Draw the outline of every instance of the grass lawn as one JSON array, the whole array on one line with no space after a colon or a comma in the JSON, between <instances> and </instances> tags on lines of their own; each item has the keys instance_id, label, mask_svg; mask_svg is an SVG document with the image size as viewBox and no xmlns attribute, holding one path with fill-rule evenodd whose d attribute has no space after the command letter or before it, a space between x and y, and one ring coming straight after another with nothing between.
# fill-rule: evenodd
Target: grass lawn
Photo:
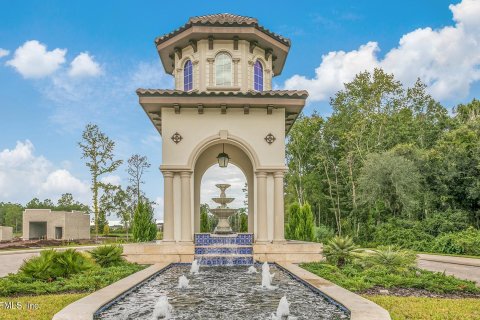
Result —
<instances>
[{"instance_id":1,"label":"grass lawn","mask_svg":"<svg viewBox=\"0 0 480 320\"><path fill-rule=\"evenodd\" d=\"M363 296L386 309L390 314L393 320L473 320L480 319L480 299L456 299L434 298L412 297L378 296Z\"/></svg>"},{"instance_id":2,"label":"grass lawn","mask_svg":"<svg viewBox=\"0 0 480 320\"><path fill-rule=\"evenodd\" d=\"M55 314L69 304L89 294L90 293L77 293L75 294L47 295L12 297L0 297L0 319L5 320L22 320L26 319L45 320L51 320L54 314ZM9 309L6 303L12 302L16 306L21 306L21 308L15 308ZM27 309L27 303L31 305L35 305L39 308L33 309Z\"/></svg>"}]
</instances>

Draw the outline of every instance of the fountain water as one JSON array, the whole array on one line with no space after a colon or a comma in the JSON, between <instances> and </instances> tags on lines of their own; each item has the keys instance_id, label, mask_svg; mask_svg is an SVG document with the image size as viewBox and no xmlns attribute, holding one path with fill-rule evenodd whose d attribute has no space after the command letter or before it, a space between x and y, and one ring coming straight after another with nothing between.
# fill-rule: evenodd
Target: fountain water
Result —
<instances>
[{"instance_id":1,"label":"fountain water","mask_svg":"<svg viewBox=\"0 0 480 320\"><path fill-rule=\"evenodd\" d=\"M276 316L275 318L280 320L283 319L287 318L288 320L290 314L289 305L290 305L287 300L286 296L283 296L280 301L278 307L277 306Z\"/></svg>"},{"instance_id":2,"label":"fountain water","mask_svg":"<svg viewBox=\"0 0 480 320\"><path fill-rule=\"evenodd\" d=\"M191 275L192 274L196 274L199 273L199 265L197 260L194 260L192 263L190 270Z\"/></svg>"},{"instance_id":3,"label":"fountain water","mask_svg":"<svg viewBox=\"0 0 480 320\"><path fill-rule=\"evenodd\" d=\"M275 274L270 274L270 268L267 262L265 262L262 266L262 287L271 290L276 289L276 287L271 285L272 280Z\"/></svg>"},{"instance_id":4,"label":"fountain water","mask_svg":"<svg viewBox=\"0 0 480 320\"><path fill-rule=\"evenodd\" d=\"M248 269L247 273L250 274L258 273L258 272L254 266L250 266Z\"/></svg>"},{"instance_id":5,"label":"fountain water","mask_svg":"<svg viewBox=\"0 0 480 320\"><path fill-rule=\"evenodd\" d=\"M220 189L221 193L220 192L220 197L216 198L212 198L213 201L221 205L214 209L210 209L211 213L218 217L218 223L215 229L214 233L219 234L229 234L233 233L228 221L229 217L236 213L237 209L232 209L227 207L227 204L232 202L235 198L226 198L225 190L231 186L230 184L216 184L216 187Z\"/></svg>"},{"instance_id":6,"label":"fountain water","mask_svg":"<svg viewBox=\"0 0 480 320\"><path fill-rule=\"evenodd\" d=\"M178 286L179 289L185 289L189 287L189 281L185 275L183 275L179 277Z\"/></svg>"},{"instance_id":7,"label":"fountain water","mask_svg":"<svg viewBox=\"0 0 480 320\"><path fill-rule=\"evenodd\" d=\"M168 300L167 296L163 295L159 299L156 304L153 313L152 320L165 319L171 319L172 315L173 308L171 304L168 301Z\"/></svg>"}]
</instances>

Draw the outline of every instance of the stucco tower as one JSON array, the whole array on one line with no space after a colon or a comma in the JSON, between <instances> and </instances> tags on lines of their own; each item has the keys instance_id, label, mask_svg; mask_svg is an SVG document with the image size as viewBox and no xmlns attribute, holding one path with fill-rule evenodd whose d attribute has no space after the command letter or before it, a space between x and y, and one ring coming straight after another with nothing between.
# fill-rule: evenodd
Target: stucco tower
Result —
<instances>
[{"instance_id":1,"label":"stucco tower","mask_svg":"<svg viewBox=\"0 0 480 320\"><path fill-rule=\"evenodd\" d=\"M190 18L187 23L174 31L155 39L155 44L165 71L175 77L175 89L137 89L140 104L163 139L161 171L164 177L164 241L192 242L194 233L200 232L200 189L202 176L208 168L217 163L217 156L223 152L229 155L230 161L241 169L246 177L248 188L248 233L253 233L257 243L284 242L284 205L283 180L285 169L285 136L301 111L308 95L306 91L272 90L272 78L282 72L290 46L289 40L259 25L257 19L229 14L216 14Z\"/></svg>"}]
</instances>

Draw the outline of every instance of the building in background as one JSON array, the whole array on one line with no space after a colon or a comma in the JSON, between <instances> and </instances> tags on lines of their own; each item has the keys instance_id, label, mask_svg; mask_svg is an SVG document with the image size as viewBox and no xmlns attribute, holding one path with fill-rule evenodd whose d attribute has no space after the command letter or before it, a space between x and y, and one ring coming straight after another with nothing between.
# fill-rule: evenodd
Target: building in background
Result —
<instances>
[{"instance_id":1,"label":"building in background","mask_svg":"<svg viewBox=\"0 0 480 320\"><path fill-rule=\"evenodd\" d=\"M90 220L89 214L79 211L66 212L68 211L53 211L49 209L26 209L23 214L23 240L44 239L71 240L86 239L90 239Z\"/></svg>"}]
</instances>

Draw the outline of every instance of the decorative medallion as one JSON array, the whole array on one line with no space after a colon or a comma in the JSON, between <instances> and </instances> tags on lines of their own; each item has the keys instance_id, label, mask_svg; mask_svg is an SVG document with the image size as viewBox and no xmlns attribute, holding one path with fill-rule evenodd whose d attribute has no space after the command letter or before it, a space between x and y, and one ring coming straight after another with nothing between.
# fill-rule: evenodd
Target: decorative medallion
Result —
<instances>
[{"instance_id":1,"label":"decorative medallion","mask_svg":"<svg viewBox=\"0 0 480 320\"><path fill-rule=\"evenodd\" d=\"M174 134L173 134L171 138L173 142L175 142L177 144L184 138L177 132Z\"/></svg>"},{"instance_id":2,"label":"decorative medallion","mask_svg":"<svg viewBox=\"0 0 480 320\"><path fill-rule=\"evenodd\" d=\"M270 133L264 138L267 143L272 144L276 139L274 135Z\"/></svg>"}]
</instances>

